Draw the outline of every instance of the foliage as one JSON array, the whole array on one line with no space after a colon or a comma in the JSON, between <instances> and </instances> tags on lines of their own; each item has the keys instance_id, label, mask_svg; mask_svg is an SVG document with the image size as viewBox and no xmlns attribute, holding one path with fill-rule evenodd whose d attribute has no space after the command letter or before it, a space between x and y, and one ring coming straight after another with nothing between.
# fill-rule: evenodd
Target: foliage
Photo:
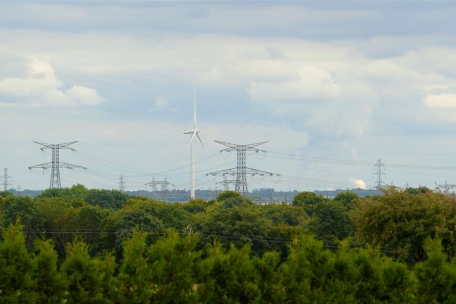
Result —
<instances>
[{"instance_id":1,"label":"foliage","mask_svg":"<svg viewBox=\"0 0 456 304\"><path fill-rule=\"evenodd\" d=\"M261 216L261 211L259 206L247 204L227 208L223 202L219 202L208 208L206 213L197 218L193 228L201 234L202 243L212 243L214 239L220 239L220 243L228 249L230 242L240 248L246 243L250 243L252 247L252 253L260 255L271 247L268 240L268 234L272 226L272 221L266 218Z\"/></svg>"},{"instance_id":2,"label":"foliage","mask_svg":"<svg viewBox=\"0 0 456 304\"><path fill-rule=\"evenodd\" d=\"M351 192L348 191L344 192L340 192L334 197L334 201L339 202L343 204L347 210L350 210L353 203L357 202L360 198L358 195L358 194Z\"/></svg>"},{"instance_id":3,"label":"foliage","mask_svg":"<svg viewBox=\"0 0 456 304\"><path fill-rule=\"evenodd\" d=\"M326 243L332 243L336 240L341 240L349 236L353 229L351 221L345 206L341 203L337 201L324 201L314 206L313 211L313 216L306 225L305 225L310 232L314 234L316 238L325 242Z\"/></svg>"},{"instance_id":4,"label":"foliage","mask_svg":"<svg viewBox=\"0 0 456 304\"><path fill-rule=\"evenodd\" d=\"M68 287L67 283L62 275L58 270L57 264L58 258L58 254L54 249L53 242L49 240L37 239L35 242L35 248L38 253L35 257L35 266L36 268L34 278L36 280L37 292L37 303L61 303L65 297L66 291Z\"/></svg>"},{"instance_id":5,"label":"foliage","mask_svg":"<svg viewBox=\"0 0 456 304\"><path fill-rule=\"evenodd\" d=\"M337 250L325 249L323 243L309 235L299 234L289 246L289 254L282 263L278 252L266 252L261 257L251 253L251 247L248 243L239 248L232 243L227 250L217 240L203 251L196 250L198 235L190 233L183 236L171 229L153 245L146 245L147 234L134 230L132 238L124 240L124 257L118 269L113 257L109 254L103 257L90 257L87 246L80 237L67 244L67 255L61 266L57 267L57 256L52 241L37 240L35 244L37 251L32 254L27 251L21 225L11 226L4 231L0 246L0 303L454 303L456 299L456 268L443 251L440 239L426 239L423 245L428 259L412 267L383 255L375 248L354 250L343 240Z\"/></svg>"},{"instance_id":6,"label":"foliage","mask_svg":"<svg viewBox=\"0 0 456 304\"><path fill-rule=\"evenodd\" d=\"M219 202L224 201L228 199L236 198L240 198L242 197L238 192L234 191L227 190L229 191L225 191L218 193L216 201Z\"/></svg>"},{"instance_id":7,"label":"foliage","mask_svg":"<svg viewBox=\"0 0 456 304\"><path fill-rule=\"evenodd\" d=\"M387 188L384 195L375 200L369 199L358 203L352 217L358 238L362 241L377 246L388 247L395 251L402 258L411 257L415 261L424 261L426 257L425 250L421 247L426 238L441 238L444 250L450 257L454 256L456 245L456 221L455 214L456 208L455 199L438 192L421 192L414 195L396 188Z\"/></svg>"},{"instance_id":8,"label":"foliage","mask_svg":"<svg viewBox=\"0 0 456 304\"><path fill-rule=\"evenodd\" d=\"M441 240L437 239L433 240L428 238L424 242L424 248L428 258L426 261L418 263L415 267L415 271L418 282L417 294L421 295L418 299L418 303L456 303L456 296L455 292L456 288L456 269L453 264L447 263L447 255L442 251Z\"/></svg>"},{"instance_id":9,"label":"foliage","mask_svg":"<svg viewBox=\"0 0 456 304\"><path fill-rule=\"evenodd\" d=\"M33 246L34 239L40 235L44 226L44 219L37 209L31 197L24 197L8 196L2 204L1 206L3 213L3 227L8 227L9 225L16 224L19 219L24 228L23 228L26 232L26 244L28 249L31 250Z\"/></svg>"},{"instance_id":10,"label":"foliage","mask_svg":"<svg viewBox=\"0 0 456 304\"><path fill-rule=\"evenodd\" d=\"M260 303L261 296L261 292L256 281L256 273L250 258L250 248L249 244L245 244L242 248L238 249L232 244L227 252L220 245L217 241L213 247L208 248L209 257L205 260L206 268L210 269L204 280L206 283L206 287L209 291L206 300L207 303Z\"/></svg>"},{"instance_id":11,"label":"foliage","mask_svg":"<svg viewBox=\"0 0 456 304\"><path fill-rule=\"evenodd\" d=\"M293 207L294 206L299 206L304 207L308 215L312 216L314 206L325 201L326 200L322 195L318 195L312 192L299 192L294 198L292 202Z\"/></svg>"},{"instance_id":12,"label":"foliage","mask_svg":"<svg viewBox=\"0 0 456 304\"><path fill-rule=\"evenodd\" d=\"M192 214L194 214L204 212L207 207L210 206L210 203L202 199L196 198L192 198L194 199L190 199L188 202L181 205L182 209Z\"/></svg>"},{"instance_id":13,"label":"foliage","mask_svg":"<svg viewBox=\"0 0 456 304\"><path fill-rule=\"evenodd\" d=\"M109 255L103 259L91 258L88 253L88 246L83 242L81 238L77 238L71 244L67 244L67 256L61 267L62 274L68 285L67 299L67 303L114 303L115 296L119 288L117 279L113 276L116 265L113 258Z\"/></svg>"},{"instance_id":14,"label":"foliage","mask_svg":"<svg viewBox=\"0 0 456 304\"><path fill-rule=\"evenodd\" d=\"M7 230L3 234L3 240L0 244L0 303L35 303L37 299L36 288L36 282L33 278L34 262L26 247L24 234L21 232L22 226L18 225L13 226L12 223Z\"/></svg>"},{"instance_id":15,"label":"foliage","mask_svg":"<svg viewBox=\"0 0 456 304\"><path fill-rule=\"evenodd\" d=\"M5 198L9 196L13 196L15 195L11 192L6 190L7 191L0 191L0 198Z\"/></svg>"},{"instance_id":16,"label":"foliage","mask_svg":"<svg viewBox=\"0 0 456 304\"><path fill-rule=\"evenodd\" d=\"M130 197L128 195L121 192L117 190L95 189L91 189L86 196L85 199L90 205L97 206L111 211L115 211L121 208L125 205L127 201Z\"/></svg>"},{"instance_id":17,"label":"foliage","mask_svg":"<svg viewBox=\"0 0 456 304\"><path fill-rule=\"evenodd\" d=\"M309 219L309 217L305 211L302 207L290 205L285 203L279 204L272 204L266 205L261 208L263 215L271 219L274 225L285 224L291 226L296 226L300 225Z\"/></svg>"}]
</instances>

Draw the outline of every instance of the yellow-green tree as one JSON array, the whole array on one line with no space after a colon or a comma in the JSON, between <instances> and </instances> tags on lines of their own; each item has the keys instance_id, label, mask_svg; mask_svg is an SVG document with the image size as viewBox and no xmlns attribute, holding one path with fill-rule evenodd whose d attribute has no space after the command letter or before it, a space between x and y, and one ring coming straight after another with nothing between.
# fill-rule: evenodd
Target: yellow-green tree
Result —
<instances>
[{"instance_id":1,"label":"yellow-green tree","mask_svg":"<svg viewBox=\"0 0 456 304\"><path fill-rule=\"evenodd\" d=\"M423 261L426 257L426 253L422 246L426 238L441 238L443 249L450 257L454 256L456 248L456 203L455 199L439 192L418 192L414 194L392 187L384 190L386 194L375 199L362 200L357 204L352 216L356 230L356 234L360 241L373 245L390 248L402 258L410 257L417 261Z\"/></svg>"}]
</instances>

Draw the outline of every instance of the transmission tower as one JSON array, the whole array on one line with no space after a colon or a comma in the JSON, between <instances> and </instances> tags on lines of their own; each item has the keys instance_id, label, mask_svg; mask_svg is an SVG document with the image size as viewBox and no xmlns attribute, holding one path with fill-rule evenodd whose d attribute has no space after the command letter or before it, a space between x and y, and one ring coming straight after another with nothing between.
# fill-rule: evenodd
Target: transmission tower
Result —
<instances>
[{"instance_id":1,"label":"transmission tower","mask_svg":"<svg viewBox=\"0 0 456 304\"><path fill-rule=\"evenodd\" d=\"M124 180L123 174L121 174L119 183L119 190L120 192L124 192L125 190L125 178Z\"/></svg>"},{"instance_id":2,"label":"transmission tower","mask_svg":"<svg viewBox=\"0 0 456 304\"><path fill-rule=\"evenodd\" d=\"M77 142L77 141L59 144L52 144L37 142L35 141L33 142L42 146L41 151L48 149L52 150L52 162L42 164L29 167L30 170L36 168L41 168L44 170L51 169L50 188L61 188L61 184L60 173L59 168L66 168L70 170L77 168L87 169L86 167L65 163L59 161L59 149L69 149L75 151L74 149L68 147L68 146Z\"/></svg>"},{"instance_id":3,"label":"transmission tower","mask_svg":"<svg viewBox=\"0 0 456 304\"><path fill-rule=\"evenodd\" d=\"M236 185L236 180L227 180L226 175L227 174L223 174L224 180L220 182L219 182L215 184L220 184L224 186L224 190L227 191L229 190L229 185L231 184Z\"/></svg>"},{"instance_id":4,"label":"transmission tower","mask_svg":"<svg viewBox=\"0 0 456 304\"><path fill-rule=\"evenodd\" d=\"M175 186L173 185L167 181L167 180L166 176L164 181L155 181L154 177L152 180L152 182L144 184L151 186L152 189L154 194L154 199L158 199L156 198L159 197L164 201L168 200L167 199L168 193L168 186L170 185ZM158 190L157 186L160 186L160 191ZM160 192L160 195L158 195L159 193Z\"/></svg>"},{"instance_id":5,"label":"transmission tower","mask_svg":"<svg viewBox=\"0 0 456 304\"><path fill-rule=\"evenodd\" d=\"M17 190L18 196L21 196L21 187L22 186L18 185Z\"/></svg>"},{"instance_id":6,"label":"transmission tower","mask_svg":"<svg viewBox=\"0 0 456 304\"><path fill-rule=\"evenodd\" d=\"M1 179L3 180L4 191L7 191L8 189L8 185L12 186L12 184L8 182L8 178L9 179L13 180L12 179L9 175L8 177L8 169L6 168L4 168L4 175L1 177L0 178Z\"/></svg>"},{"instance_id":7,"label":"transmission tower","mask_svg":"<svg viewBox=\"0 0 456 304\"><path fill-rule=\"evenodd\" d=\"M216 142L223 145L229 147L220 151L229 151L236 150L237 154L237 167L210 173L206 175L224 175L228 174L232 175L236 175L235 187L235 191L239 192L244 196L247 191L248 193L247 175L255 176L256 175L264 176L265 175L273 176L274 174L269 172L258 170L251 168L246 167L246 155L247 151L252 151L257 153L261 150L254 148L268 142L263 142L245 145L238 145L230 143L215 141Z\"/></svg>"},{"instance_id":8,"label":"transmission tower","mask_svg":"<svg viewBox=\"0 0 456 304\"><path fill-rule=\"evenodd\" d=\"M386 174L382 171L382 168L385 169L385 168L384 164L381 163L381 159L378 159L377 163L374 166L374 170L376 170L375 174L374 172L374 177L376 174L377 178L377 179L374 187L378 190L383 186L386 184L382 181L382 176L386 178Z\"/></svg>"},{"instance_id":9,"label":"transmission tower","mask_svg":"<svg viewBox=\"0 0 456 304\"><path fill-rule=\"evenodd\" d=\"M445 179L445 184L441 185L439 185L440 187L444 189L448 192L456 187L456 184L448 184L446 180Z\"/></svg>"}]
</instances>

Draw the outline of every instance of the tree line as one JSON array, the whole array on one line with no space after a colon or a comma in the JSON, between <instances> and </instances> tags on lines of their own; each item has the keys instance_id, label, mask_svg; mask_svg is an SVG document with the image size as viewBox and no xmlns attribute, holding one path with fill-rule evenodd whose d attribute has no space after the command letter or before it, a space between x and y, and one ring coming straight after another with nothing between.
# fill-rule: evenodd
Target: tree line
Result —
<instances>
[{"instance_id":1,"label":"tree line","mask_svg":"<svg viewBox=\"0 0 456 304\"><path fill-rule=\"evenodd\" d=\"M290 204L257 205L233 191L222 192L215 200L194 199L186 203L165 203L142 197L133 197L114 190L87 189L80 184L67 189L48 189L36 198L14 196L6 192L0 192L0 220L2 231L0 246L0 302L11 303L29 302L44 303L248 303L448 303L456 301L456 267L453 263L456 243L454 239L456 202L454 198L443 192L420 188L399 189L392 187L384 189L384 195L361 198L350 192L340 193L332 201L310 192L300 192Z\"/></svg>"}]
</instances>

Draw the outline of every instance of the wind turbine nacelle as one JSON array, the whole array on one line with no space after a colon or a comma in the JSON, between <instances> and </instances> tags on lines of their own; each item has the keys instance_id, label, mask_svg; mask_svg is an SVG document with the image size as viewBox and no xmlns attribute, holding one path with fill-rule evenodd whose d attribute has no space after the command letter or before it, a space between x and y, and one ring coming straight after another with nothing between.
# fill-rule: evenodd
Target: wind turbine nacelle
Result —
<instances>
[{"instance_id":1,"label":"wind turbine nacelle","mask_svg":"<svg viewBox=\"0 0 456 304\"><path fill-rule=\"evenodd\" d=\"M197 130L188 130L184 131L184 134L189 134L198 133L201 131L199 130L195 129Z\"/></svg>"}]
</instances>

